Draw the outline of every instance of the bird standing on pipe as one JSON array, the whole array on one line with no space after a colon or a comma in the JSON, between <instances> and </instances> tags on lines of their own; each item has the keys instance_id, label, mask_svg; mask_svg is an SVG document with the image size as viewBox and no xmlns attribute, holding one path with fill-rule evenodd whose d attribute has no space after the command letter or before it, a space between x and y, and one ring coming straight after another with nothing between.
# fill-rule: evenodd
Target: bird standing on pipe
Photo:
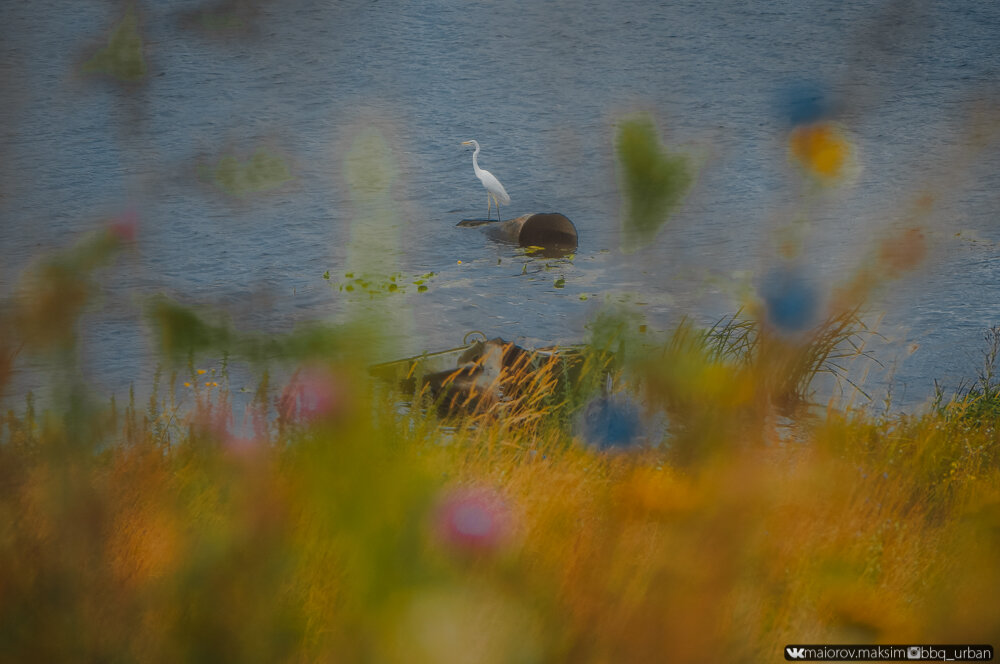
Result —
<instances>
[{"instance_id":1,"label":"bird standing on pipe","mask_svg":"<svg viewBox=\"0 0 1000 664\"><path fill-rule=\"evenodd\" d=\"M475 147L473 155L473 162L474 172L488 192L488 210L487 215L489 219L492 203L496 204L498 215L498 221L500 221L500 204L509 204L510 198L503 186L495 176L490 172L479 167L477 159L480 149L478 142L474 140L462 142L462 145L471 145Z\"/></svg>"}]
</instances>

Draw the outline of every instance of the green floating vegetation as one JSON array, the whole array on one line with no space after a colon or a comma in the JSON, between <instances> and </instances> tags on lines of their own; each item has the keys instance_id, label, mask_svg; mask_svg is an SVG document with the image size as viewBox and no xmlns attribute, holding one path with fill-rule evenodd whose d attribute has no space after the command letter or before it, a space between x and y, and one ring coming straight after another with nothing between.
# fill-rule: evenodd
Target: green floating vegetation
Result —
<instances>
[{"instance_id":1,"label":"green floating vegetation","mask_svg":"<svg viewBox=\"0 0 1000 664\"><path fill-rule=\"evenodd\" d=\"M438 275L434 271L406 278L401 272L388 275L364 275L356 276L354 272L345 272L343 280L330 284L342 293L363 293L370 298L406 293L410 286L417 286L417 292L426 292L429 288L427 283ZM329 270L322 275L325 280L330 280Z\"/></svg>"},{"instance_id":2,"label":"green floating vegetation","mask_svg":"<svg viewBox=\"0 0 1000 664\"><path fill-rule=\"evenodd\" d=\"M282 156L260 148L248 159L243 161L232 155L224 156L213 166L199 166L199 177L210 181L228 194L239 197L273 190L294 179L287 162Z\"/></svg>"},{"instance_id":3,"label":"green floating vegetation","mask_svg":"<svg viewBox=\"0 0 1000 664\"><path fill-rule=\"evenodd\" d=\"M88 73L103 73L123 81L134 82L142 79L147 72L143 51L143 44L138 27L138 21L135 10L130 7L121 21L113 30L105 47L101 49L83 65L83 72Z\"/></svg>"},{"instance_id":4,"label":"green floating vegetation","mask_svg":"<svg viewBox=\"0 0 1000 664\"><path fill-rule=\"evenodd\" d=\"M623 198L623 227L622 248L627 251L633 251L649 243L689 191L694 179L689 158L682 154L672 154L662 145L656 125L648 115L638 115L621 123L616 139L616 148L619 167L619 180Z\"/></svg>"}]
</instances>

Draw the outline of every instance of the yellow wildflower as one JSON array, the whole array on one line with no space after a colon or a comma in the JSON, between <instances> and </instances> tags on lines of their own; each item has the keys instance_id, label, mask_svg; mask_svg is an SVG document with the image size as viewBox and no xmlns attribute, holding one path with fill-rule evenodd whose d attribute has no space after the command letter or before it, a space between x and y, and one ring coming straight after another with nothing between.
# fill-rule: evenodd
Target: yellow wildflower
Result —
<instances>
[{"instance_id":1,"label":"yellow wildflower","mask_svg":"<svg viewBox=\"0 0 1000 664\"><path fill-rule=\"evenodd\" d=\"M798 127L792 132L789 140L791 154L803 167L815 174L825 178L836 178L843 174L849 151L849 146L845 137L832 125L827 123Z\"/></svg>"}]
</instances>

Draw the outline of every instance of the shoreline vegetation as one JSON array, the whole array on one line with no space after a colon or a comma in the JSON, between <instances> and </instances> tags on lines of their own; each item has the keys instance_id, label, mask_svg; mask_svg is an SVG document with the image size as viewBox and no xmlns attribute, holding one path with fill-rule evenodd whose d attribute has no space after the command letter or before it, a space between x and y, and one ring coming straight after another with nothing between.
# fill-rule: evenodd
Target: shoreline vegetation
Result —
<instances>
[{"instance_id":1,"label":"shoreline vegetation","mask_svg":"<svg viewBox=\"0 0 1000 664\"><path fill-rule=\"evenodd\" d=\"M434 275L368 275L347 264L343 281L322 277L340 297L377 300L382 316L357 308L351 323L302 326L284 335L255 334L160 295L144 301L144 317L161 360L148 403L101 401L78 368L78 335L99 299L101 272L137 241L138 213L129 211L71 247L39 260L0 308L0 395L22 357L44 357L54 369L44 405L29 394L0 414L0 662L86 661L475 663L752 662L779 659L786 644L996 643L1000 638L1000 444L1000 327L987 330L982 370L954 395L943 393L918 414L817 401L817 379L831 377L864 401L864 385L852 381L854 364L879 361L866 347L865 313L873 295L921 265L927 254L923 217L933 200L924 195L912 214L880 238L844 282L820 289L796 259L799 234L784 238L776 263L736 314L705 330L683 319L672 330L650 331L635 311L610 305L590 321L586 344L544 360L489 342L456 376L407 374L404 390L371 377L369 354L392 313L384 298L421 297ZM622 122L618 140L623 250L636 251L653 240L696 180L694 161L662 146L655 123L642 117ZM790 129L790 159L801 167L808 192L847 176L855 159L842 128L809 112ZM351 181L367 202L388 190L387 151L374 132ZM236 363L260 377L245 414L238 422L227 376ZM377 244L358 237L356 263L376 266Z\"/></svg>"},{"instance_id":2,"label":"shoreline vegetation","mask_svg":"<svg viewBox=\"0 0 1000 664\"><path fill-rule=\"evenodd\" d=\"M821 321L796 309L805 302L786 273L765 287L758 306L703 330L685 321L653 342L626 312L606 311L597 317L571 371L557 361L500 371L461 407L441 410L418 380L408 395L372 380L364 360L365 326L309 327L274 338L238 332L162 297L145 308L170 376L163 395L158 381L147 406L98 402L73 370L61 376L51 404L10 408L0 419L0 661L162 661L541 662L758 661L775 659L787 643L991 643L1000 633L995 594L1000 585L1000 493L998 327L987 331L983 369L964 389L913 415L814 404L813 379L826 372L845 378L847 362L868 360L859 308L845 308ZM50 354L74 363L75 330L97 289L96 273L134 239L134 220L127 218L38 265L34 278L5 310L0 386L20 352ZM200 358L221 355L262 368L260 385L244 423L234 422L225 369L197 369ZM286 385L270 385L266 365L277 360L298 368Z\"/></svg>"}]
</instances>

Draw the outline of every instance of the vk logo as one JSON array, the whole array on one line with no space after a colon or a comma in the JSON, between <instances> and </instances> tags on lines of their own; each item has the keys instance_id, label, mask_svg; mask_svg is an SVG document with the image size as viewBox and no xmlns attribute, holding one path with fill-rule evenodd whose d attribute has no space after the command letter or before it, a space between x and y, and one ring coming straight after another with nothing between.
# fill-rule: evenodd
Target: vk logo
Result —
<instances>
[{"instance_id":1,"label":"vk logo","mask_svg":"<svg viewBox=\"0 0 1000 664\"><path fill-rule=\"evenodd\" d=\"M805 649L798 647L786 647L786 659L801 659L805 657Z\"/></svg>"}]
</instances>

